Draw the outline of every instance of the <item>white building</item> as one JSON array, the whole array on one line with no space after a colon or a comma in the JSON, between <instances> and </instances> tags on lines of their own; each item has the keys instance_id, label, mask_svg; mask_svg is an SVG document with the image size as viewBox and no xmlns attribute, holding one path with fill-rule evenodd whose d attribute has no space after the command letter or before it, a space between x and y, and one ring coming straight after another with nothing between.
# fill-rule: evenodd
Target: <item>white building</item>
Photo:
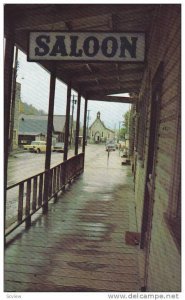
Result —
<instances>
[{"instance_id":1,"label":"white building","mask_svg":"<svg viewBox=\"0 0 185 300\"><path fill-rule=\"evenodd\" d=\"M100 112L98 112L95 120L89 128L89 132L90 142L93 143L97 143L106 142L107 139L114 139L115 137L115 133L114 131L107 128L101 120L100 117Z\"/></svg>"}]
</instances>

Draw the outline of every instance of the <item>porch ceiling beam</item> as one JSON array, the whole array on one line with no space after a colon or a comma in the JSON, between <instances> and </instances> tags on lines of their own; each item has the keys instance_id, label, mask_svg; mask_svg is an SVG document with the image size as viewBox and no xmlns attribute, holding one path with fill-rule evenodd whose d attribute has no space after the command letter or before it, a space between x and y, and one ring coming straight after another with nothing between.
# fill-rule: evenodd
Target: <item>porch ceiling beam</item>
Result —
<instances>
[{"instance_id":1,"label":"porch ceiling beam","mask_svg":"<svg viewBox=\"0 0 185 300\"><path fill-rule=\"evenodd\" d=\"M103 15L116 14L125 16L131 14L138 14L148 9L148 5L128 5L130 4L125 5L123 11L123 5L119 4L109 4L105 5L97 4L99 5L94 4L72 4L74 5L66 4L61 4L59 5L55 4L48 6L41 6L37 9L31 5L22 5L22 10L19 10L19 5L10 5L11 4L5 6L5 19L7 19L8 15L16 20L16 29L25 29L29 28L30 29L32 25L37 26L50 24L54 24L57 22L67 22L76 19L91 17L95 16L97 17ZM16 9L20 11L18 13ZM82 10L82 5L84 6Z\"/></svg>"},{"instance_id":2,"label":"porch ceiling beam","mask_svg":"<svg viewBox=\"0 0 185 300\"><path fill-rule=\"evenodd\" d=\"M134 69L120 70L119 68L119 76L117 71L114 70L110 72L104 73L103 74L101 73L95 72L88 75L79 75L83 73L77 73L70 78L73 80L73 82L93 80L94 82L95 78L99 80L107 79L111 78L110 79L114 76L118 76L120 77L119 78L123 76L136 75L134 74L141 75L142 77L143 72L143 68L136 68L138 69ZM71 73L72 75L72 72Z\"/></svg>"},{"instance_id":3,"label":"porch ceiling beam","mask_svg":"<svg viewBox=\"0 0 185 300\"><path fill-rule=\"evenodd\" d=\"M122 93L130 93L137 92L135 93L139 92L140 88L137 86L131 86L133 87L123 88L119 89L121 90L116 89L112 89L106 90L106 95L116 94L117 92L117 94Z\"/></svg>"},{"instance_id":4,"label":"porch ceiling beam","mask_svg":"<svg viewBox=\"0 0 185 300\"><path fill-rule=\"evenodd\" d=\"M96 97L100 99L101 97L105 97L105 96L114 94L129 93L137 93L139 92L139 88L137 87L131 87L129 88L124 88L123 90L123 88L119 90L117 89L111 89L107 90L104 92L100 92L90 91L86 93L88 99L90 99Z\"/></svg>"},{"instance_id":5,"label":"porch ceiling beam","mask_svg":"<svg viewBox=\"0 0 185 300\"><path fill-rule=\"evenodd\" d=\"M112 81L112 85L111 84L111 83L107 84L102 84L99 86L98 87L94 85L89 88L89 86L88 85L83 88L83 91L87 91L91 89L91 90L95 89L96 91L96 89L101 90L109 90L110 88L112 86L113 89L115 88L115 89L119 90L121 89L119 83L116 81L117 82L113 82ZM136 85L139 89L141 82L141 80L137 81L139 80L129 80L131 81L126 81L122 83L122 88L124 89L128 89L134 87L132 86L136 87Z\"/></svg>"},{"instance_id":6,"label":"porch ceiling beam","mask_svg":"<svg viewBox=\"0 0 185 300\"><path fill-rule=\"evenodd\" d=\"M109 102L124 103L133 103L137 101L137 99L135 96L134 98L130 97L126 97L110 96L98 96L100 97L93 96L95 97L90 97L87 99L94 101L92 100L97 101L105 101Z\"/></svg>"},{"instance_id":7,"label":"porch ceiling beam","mask_svg":"<svg viewBox=\"0 0 185 300\"><path fill-rule=\"evenodd\" d=\"M117 79L120 86L120 80L119 67L118 63L115 64L117 75Z\"/></svg>"},{"instance_id":8,"label":"porch ceiling beam","mask_svg":"<svg viewBox=\"0 0 185 300\"><path fill-rule=\"evenodd\" d=\"M95 76L90 65L88 64L86 64L87 69L91 72L90 73L93 77L97 84L99 85L99 81L98 80Z\"/></svg>"}]
</instances>

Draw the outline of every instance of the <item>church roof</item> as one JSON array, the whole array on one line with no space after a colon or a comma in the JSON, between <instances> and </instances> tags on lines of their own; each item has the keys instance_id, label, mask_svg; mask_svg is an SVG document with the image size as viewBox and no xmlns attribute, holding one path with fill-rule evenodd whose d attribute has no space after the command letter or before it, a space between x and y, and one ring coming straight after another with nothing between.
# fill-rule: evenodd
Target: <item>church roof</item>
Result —
<instances>
[{"instance_id":1,"label":"church roof","mask_svg":"<svg viewBox=\"0 0 185 300\"><path fill-rule=\"evenodd\" d=\"M98 111L97 116L95 120L91 125L89 128L90 130L92 127L97 121L98 120L102 125L105 129L113 133L114 133L114 131L106 127L104 123L100 118L100 111L99 113Z\"/></svg>"}]
</instances>

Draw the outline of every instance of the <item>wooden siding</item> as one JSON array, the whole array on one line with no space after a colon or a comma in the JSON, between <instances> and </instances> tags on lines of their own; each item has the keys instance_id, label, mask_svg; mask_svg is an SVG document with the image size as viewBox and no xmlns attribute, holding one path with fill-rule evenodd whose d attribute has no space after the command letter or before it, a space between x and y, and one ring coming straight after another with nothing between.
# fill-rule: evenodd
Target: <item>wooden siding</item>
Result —
<instances>
[{"instance_id":1,"label":"wooden siding","mask_svg":"<svg viewBox=\"0 0 185 300\"><path fill-rule=\"evenodd\" d=\"M144 190L145 184L145 175L146 171L142 166L142 162L140 161L141 162L137 162L136 174L135 181L135 193L136 211L138 228L139 232L141 230L141 226L143 209Z\"/></svg>"},{"instance_id":2,"label":"wooden siding","mask_svg":"<svg viewBox=\"0 0 185 300\"><path fill-rule=\"evenodd\" d=\"M180 76L180 6L170 6L166 7L162 5L157 14L153 28L148 56L148 67L151 71L151 83L160 62L162 61L164 66L162 88L159 128L158 129L158 143L155 173L155 191L153 197L154 205L151 234L150 251L149 257L147 291L181 291L181 262L179 253L169 230L164 220L164 214L167 210L169 201L173 175L173 171L176 149L176 136L181 133L177 129L180 106L179 84ZM141 216L144 198L144 190L147 156L146 150L143 164L144 168L141 167L141 163L137 163L136 180L135 184L137 201L136 200L138 223L140 227L141 221ZM149 132L150 105L148 111L148 119L145 140L145 150L148 146Z\"/></svg>"},{"instance_id":3,"label":"wooden siding","mask_svg":"<svg viewBox=\"0 0 185 300\"><path fill-rule=\"evenodd\" d=\"M161 104L158 144L157 161L155 173L156 177L155 182L154 206L152 228L149 262L148 285L148 290L153 291L180 291L180 276L181 272L180 263L180 256L165 222L163 215L167 210L172 172L172 166L175 150L175 141L177 126L179 103L178 105L179 97L178 93L179 83L180 46L179 29L179 24L176 13L171 10L166 12L167 17L171 16L171 23L173 26L171 29L166 23L166 27L162 26L164 35L168 37L166 41L166 49L163 49L162 53L158 51L158 61L163 61L164 65ZM169 29L170 28L170 33L166 34ZM166 150L164 154L164 146Z\"/></svg>"}]
</instances>

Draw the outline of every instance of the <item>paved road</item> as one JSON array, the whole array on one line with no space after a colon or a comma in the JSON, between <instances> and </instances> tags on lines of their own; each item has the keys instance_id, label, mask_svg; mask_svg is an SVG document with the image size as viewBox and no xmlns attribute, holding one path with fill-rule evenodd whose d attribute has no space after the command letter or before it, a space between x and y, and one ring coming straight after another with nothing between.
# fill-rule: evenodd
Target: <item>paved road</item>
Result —
<instances>
[{"instance_id":1,"label":"paved road","mask_svg":"<svg viewBox=\"0 0 185 300\"><path fill-rule=\"evenodd\" d=\"M34 175L44 171L45 159L45 153L36 154L36 153L25 152L23 153L19 153L9 157L8 166L8 186L9 186L21 181ZM63 153L52 152L51 157L51 165L52 167L56 165L61 163L63 160ZM74 150L69 150L68 157L70 157L74 155Z\"/></svg>"},{"instance_id":2,"label":"paved road","mask_svg":"<svg viewBox=\"0 0 185 300\"><path fill-rule=\"evenodd\" d=\"M34 175L44 171L45 159L45 154L43 153L38 154L34 153L26 152L24 153L20 153L9 157L8 166L8 186L12 185ZM91 145L89 144L86 148L86 158L85 162L87 166L91 165L94 166L97 162L102 165L106 167L114 162L115 157L119 157L119 153L118 150L114 152L110 152L108 159L108 154L105 150L105 145ZM51 159L51 165L52 167L59 164L63 161L63 153L52 152ZM74 154L74 150L69 150L68 157L72 157ZM97 159L100 157L102 158L101 162ZM79 153L82 151L80 149Z\"/></svg>"}]
</instances>

